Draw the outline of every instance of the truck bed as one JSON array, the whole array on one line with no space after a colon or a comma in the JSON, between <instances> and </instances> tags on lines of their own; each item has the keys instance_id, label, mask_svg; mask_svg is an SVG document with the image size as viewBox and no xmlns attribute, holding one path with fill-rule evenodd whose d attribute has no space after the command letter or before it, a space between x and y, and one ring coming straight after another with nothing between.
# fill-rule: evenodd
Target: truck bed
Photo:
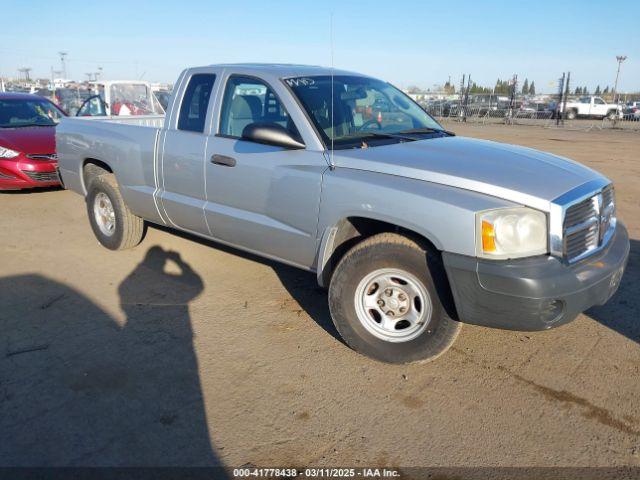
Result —
<instances>
[{"instance_id":1,"label":"truck bed","mask_svg":"<svg viewBox=\"0 0 640 480\"><path fill-rule=\"evenodd\" d=\"M161 221L153 196L158 184L156 155L158 138L165 119L164 115L147 116L74 117L63 118L56 130L56 143L60 173L66 188L86 196L87 188L83 178L83 168L86 162L105 162L111 167L118 180L123 197L134 213L145 218Z\"/></svg>"}]
</instances>

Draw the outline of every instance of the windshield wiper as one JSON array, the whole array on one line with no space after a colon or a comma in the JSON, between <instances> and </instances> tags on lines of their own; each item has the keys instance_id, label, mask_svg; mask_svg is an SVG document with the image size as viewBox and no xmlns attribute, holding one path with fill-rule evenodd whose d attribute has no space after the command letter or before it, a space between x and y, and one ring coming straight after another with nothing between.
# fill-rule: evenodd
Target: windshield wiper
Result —
<instances>
[{"instance_id":1,"label":"windshield wiper","mask_svg":"<svg viewBox=\"0 0 640 480\"><path fill-rule=\"evenodd\" d=\"M397 133L402 134L412 134L433 133L443 133L449 136L455 136L455 133L442 129L425 127L423 128L418 128L406 130Z\"/></svg>"},{"instance_id":2,"label":"windshield wiper","mask_svg":"<svg viewBox=\"0 0 640 480\"><path fill-rule=\"evenodd\" d=\"M402 135L398 134L368 131L364 131L359 134L354 134L342 136L335 140L337 149L348 148L354 148L347 145L354 145L361 144L361 148L368 148L367 140L379 138L380 139L396 139L402 142L411 142L419 140L419 138ZM348 142L348 144L344 146L343 142Z\"/></svg>"},{"instance_id":3,"label":"windshield wiper","mask_svg":"<svg viewBox=\"0 0 640 480\"><path fill-rule=\"evenodd\" d=\"M382 132L364 131L360 135L356 134L347 136L356 139L362 139L370 137L379 138L399 139L406 141L415 141L416 138L399 134Z\"/></svg>"}]
</instances>

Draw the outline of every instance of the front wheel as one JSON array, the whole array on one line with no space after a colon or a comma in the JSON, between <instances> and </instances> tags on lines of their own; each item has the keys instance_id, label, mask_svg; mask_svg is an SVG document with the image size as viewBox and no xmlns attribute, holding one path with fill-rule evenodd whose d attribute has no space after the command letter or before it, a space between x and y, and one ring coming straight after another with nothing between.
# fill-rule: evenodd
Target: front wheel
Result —
<instances>
[{"instance_id":1,"label":"front wheel","mask_svg":"<svg viewBox=\"0 0 640 480\"><path fill-rule=\"evenodd\" d=\"M381 361L392 363L404 363L433 360L444 353L452 345L462 325L449 317L443 303L450 303L450 293L445 272L438 255L406 237L392 233L383 233L371 237L356 245L341 259L331 280L329 288L329 305L333 321L338 331L349 346L360 353Z\"/></svg>"},{"instance_id":2,"label":"front wheel","mask_svg":"<svg viewBox=\"0 0 640 480\"><path fill-rule=\"evenodd\" d=\"M119 190L114 174L104 174L96 177L91 181L86 199L88 215L93 232L100 243L107 248L113 250L119 250L131 248L139 244L142 239L144 231L144 223L143 219L134 215L126 205Z\"/></svg>"},{"instance_id":3,"label":"front wheel","mask_svg":"<svg viewBox=\"0 0 640 480\"><path fill-rule=\"evenodd\" d=\"M606 116L606 118L611 121L612 121L616 119L617 115L616 111L612 110L611 112L610 110Z\"/></svg>"}]
</instances>

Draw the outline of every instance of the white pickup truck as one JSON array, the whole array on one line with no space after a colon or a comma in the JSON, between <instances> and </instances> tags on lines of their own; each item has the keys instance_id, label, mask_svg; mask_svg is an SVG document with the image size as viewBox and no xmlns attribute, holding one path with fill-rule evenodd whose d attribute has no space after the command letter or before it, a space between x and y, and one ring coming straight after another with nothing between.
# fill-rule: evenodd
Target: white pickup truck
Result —
<instances>
[{"instance_id":1,"label":"white pickup truck","mask_svg":"<svg viewBox=\"0 0 640 480\"><path fill-rule=\"evenodd\" d=\"M565 118L571 120L579 117L602 118L607 118L613 121L616 117L621 118L622 116L622 110L621 106L614 104L607 104L601 97L593 96L583 96L574 101L567 102L565 107L561 107L561 111L566 108L566 113Z\"/></svg>"}]
</instances>

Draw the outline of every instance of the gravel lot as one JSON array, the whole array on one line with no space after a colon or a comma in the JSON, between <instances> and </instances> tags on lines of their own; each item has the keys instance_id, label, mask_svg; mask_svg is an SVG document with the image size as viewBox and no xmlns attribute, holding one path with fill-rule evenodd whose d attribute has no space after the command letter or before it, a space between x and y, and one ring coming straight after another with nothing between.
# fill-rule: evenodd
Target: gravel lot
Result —
<instances>
[{"instance_id":1,"label":"gravel lot","mask_svg":"<svg viewBox=\"0 0 640 480\"><path fill-rule=\"evenodd\" d=\"M447 124L459 134L530 146L568 156L600 171L616 182L619 215L627 225L632 239L630 263L619 291L606 306L592 309L568 325L541 334L500 331L465 325L453 349L433 364L394 366L377 363L354 353L338 340L329 318L325 293L316 287L314 275L164 229L150 228L143 244L128 252L111 252L99 246L90 229L82 197L60 190L0 195L0 465L197 465L338 466L640 466L640 134L621 131L568 131L538 128Z\"/></svg>"}]
</instances>

